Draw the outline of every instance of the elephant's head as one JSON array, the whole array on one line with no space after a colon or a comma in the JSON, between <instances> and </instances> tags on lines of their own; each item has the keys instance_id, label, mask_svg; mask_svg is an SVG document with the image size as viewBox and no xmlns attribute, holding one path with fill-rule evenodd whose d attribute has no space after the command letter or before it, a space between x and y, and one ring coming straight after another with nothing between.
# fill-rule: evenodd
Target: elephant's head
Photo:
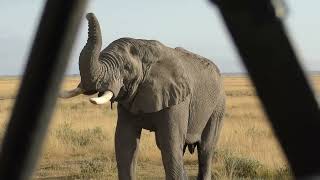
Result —
<instances>
[{"instance_id":1,"label":"elephant's head","mask_svg":"<svg viewBox=\"0 0 320 180\"><path fill-rule=\"evenodd\" d=\"M163 45L158 41L127 38L122 38L115 41L108 45L104 50L100 52L102 39L99 23L93 13L88 13L87 18L89 23L88 38L87 42L80 55L79 60L79 66L81 81L77 88L73 90L60 93L60 97L65 98L69 98L81 94L90 95L98 93L98 97L90 98L90 102L97 104L103 104L107 102L116 100L128 108L132 112L154 112L178 103L184 100L190 93L190 84L187 77L187 73L183 68L179 59L175 57L176 51Z\"/></svg>"},{"instance_id":2,"label":"elephant's head","mask_svg":"<svg viewBox=\"0 0 320 180\"><path fill-rule=\"evenodd\" d=\"M138 74L141 73L141 63L134 62L133 58L136 58L136 51L133 46L123 46L121 43L121 39L110 44L106 49L101 52L102 37L99 22L93 13L88 13L86 17L88 21L88 37L87 42L80 54L79 59L79 68L81 80L77 88L73 89L74 90L60 92L59 96L62 98L70 98L81 94L92 95L98 92L98 97L90 98L90 102L97 104L102 104L112 100L116 99L122 88L133 88L130 86L135 86L141 78ZM127 84L127 87L124 86L124 80Z\"/></svg>"}]
</instances>

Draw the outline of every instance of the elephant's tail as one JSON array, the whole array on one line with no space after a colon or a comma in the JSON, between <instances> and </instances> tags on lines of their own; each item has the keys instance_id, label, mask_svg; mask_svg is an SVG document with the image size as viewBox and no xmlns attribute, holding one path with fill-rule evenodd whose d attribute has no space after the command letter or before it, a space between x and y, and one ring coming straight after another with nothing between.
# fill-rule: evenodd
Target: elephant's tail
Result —
<instances>
[{"instance_id":1,"label":"elephant's tail","mask_svg":"<svg viewBox=\"0 0 320 180\"><path fill-rule=\"evenodd\" d=\"M199 142L195 142L197 143L189 144L185 143L183 149L183 154L184 154L187 147L188 147L188 149L191 155L192 154L193 154L196 147L199 146Z\"/></svg>"}]
</instances>

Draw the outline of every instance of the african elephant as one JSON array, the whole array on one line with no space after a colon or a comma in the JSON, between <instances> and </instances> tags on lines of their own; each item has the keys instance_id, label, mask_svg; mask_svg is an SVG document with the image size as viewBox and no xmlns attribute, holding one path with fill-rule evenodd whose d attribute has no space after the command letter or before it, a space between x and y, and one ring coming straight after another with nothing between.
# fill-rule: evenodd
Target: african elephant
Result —
<instances>
[{"instance_id":1,"label":"african elephant","mask_svg":"<svg viewBox=\"0 0 320 180\"><path fill-rule=\"evenodd\" d=\"M79 65L81 80L77 88L73 90L61 92L60 97L69 98L81 94L90 95L98 93L98 97L90 98L90 102L97 104L103 104L109 102L117 102L118 117L115 138L116 159L119 179L135 179L135 169L140 136L142 128L155 132L157 146L160 150L165 171L166 179L187 179L186 173L183 166L183 156L186 146L192 153L197 147L199 168L198 179L211 179L211 163L215 146L220 132L225 106L225 95L222 83L222 78L217 67L212 61L181 48L170 48L155 40L148 40L128 38L122 38L114 41L101 51L102 38L99 24L97 19L93 13L88 13L86 17L89 25L87 42L80 54Z\"/></svg>"}]
</instances>

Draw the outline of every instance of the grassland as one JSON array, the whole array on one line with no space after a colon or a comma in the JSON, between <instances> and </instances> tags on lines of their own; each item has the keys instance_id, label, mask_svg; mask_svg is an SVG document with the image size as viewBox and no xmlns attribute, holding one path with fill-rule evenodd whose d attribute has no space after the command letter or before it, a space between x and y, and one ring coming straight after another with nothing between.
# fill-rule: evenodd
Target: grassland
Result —
<instances>
[{"instance_id":1,"label":"grassland","mask_svg":"<svg viewBox=\"0 0 320 180\"><path fill-rule=\"evenodd\" d=\"M34 179L117 179L116 167L114 151L114 134L117 114L115 109L111 110L110 105L96 106L89 103L88 97L79 96L68 100L58 100L43 149L37 169L34 175ZM212 171L215 179L236 179L240 178L249 179L291 179L290 170L279 146L263 112L250 82L247 77L233 76L227 76L224 80L227 97L227 110L221 136L217 148ZM138 179L164 179L164 171L162 166L160 152L155 145L154 134L148 131L143 131L141 141L137 173ZM12 108L15 94L20 81L15 78L0 78L0 137L2 137ZM197 161L196 154L191 155L186 152L185 163L190 179L195 179L197 172ZM75 77L65 79L63 89L69 89L75 87L80 80ZM312 81L316 89L320 89L320 76L313 76Z\"/></svg>"}]
</instances>

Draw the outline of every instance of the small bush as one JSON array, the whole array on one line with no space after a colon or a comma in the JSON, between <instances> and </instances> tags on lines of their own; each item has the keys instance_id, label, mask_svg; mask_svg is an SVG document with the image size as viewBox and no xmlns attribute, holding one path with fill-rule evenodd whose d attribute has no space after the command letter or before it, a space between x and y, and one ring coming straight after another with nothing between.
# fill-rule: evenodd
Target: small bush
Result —
<instances>
[{"instance_id":1,"label":"small bush","mask_svg":"<svg viewBox=\"0 0 320 180\"><path fill-rule=\"evenodd\" d=\"M258 176L259 172L262 168L264 166L257 161L245 158L237 157L233 156L229 156L224 159L225 167L227 174L232 177L249 178L253 178Z\"/></svg>"},{"instance_id":2,"label":"small bush","mask_svg":"<svg viewBox=\"0 0 320 180\"><path fill-rule=\"evenodd\" d=\"M77 176L77 179L106 179L106 177L113 179L117 179L116 174L117 176L117 170L115 160L107 157L103 157L99 156L99 157L88 159L83 160L77 163L80 164L80 172Z\"/></svg>"},{"instance_id":3,"label":"small bush","mask_svg":"<svg viewBox=\"0 0 320 180\"><path fill-rule=\"evenodd\" d=\"M81 162L80 169L80 177L81 179L85 179L101 177L103 173L105 170L105 162L98 159L93 159L91 160L83 160L85 161Z\"/></svg>"},{"instance_id":4,"label":"small bush","mask_svg":"<svg viewBox=\"0 0 320 180\"><path fill-rule=\"evenodd\" d=\"M293 178L292 173L289 167L285 166L281 168L277 169L272 169L264 165L258 161L249 158L237 156L230 152L225 150L220 150L215 152L215 156L214 157L215 161L221 162L221 166L217 166L213 174L216 179L220 179L223 177L227 177L231 179L281 179L288 180Z\"/></svg>"},{"instance_id":5,"label":"small bush","mask_svg":"<svg viewBox=\"0 0 320 180\"><path fill-rule=\"evenodd\" d=\"M101 142L106 139L106 137L103 133L101 128L99 127L97 127L93 129L87 129L76 131L71 128L71 123L68 123L66 122L58 128L55 133L57 138L61 140L62 142L67 144L71 144L75 146L85 146L93 144L95 142Z\"/></svg>"},{"instance_id":6,"label":"small bush","mask_svg":"<svg viewBox=\"0 0 320 180\"><path fill-rule=\"evenodd\" d=\"M282 167L276 170L276 172L274 176L274 179L293 179L293 174L291 170L288 166L283 166L285 167Z\"/></svg>"}]
</instances>

